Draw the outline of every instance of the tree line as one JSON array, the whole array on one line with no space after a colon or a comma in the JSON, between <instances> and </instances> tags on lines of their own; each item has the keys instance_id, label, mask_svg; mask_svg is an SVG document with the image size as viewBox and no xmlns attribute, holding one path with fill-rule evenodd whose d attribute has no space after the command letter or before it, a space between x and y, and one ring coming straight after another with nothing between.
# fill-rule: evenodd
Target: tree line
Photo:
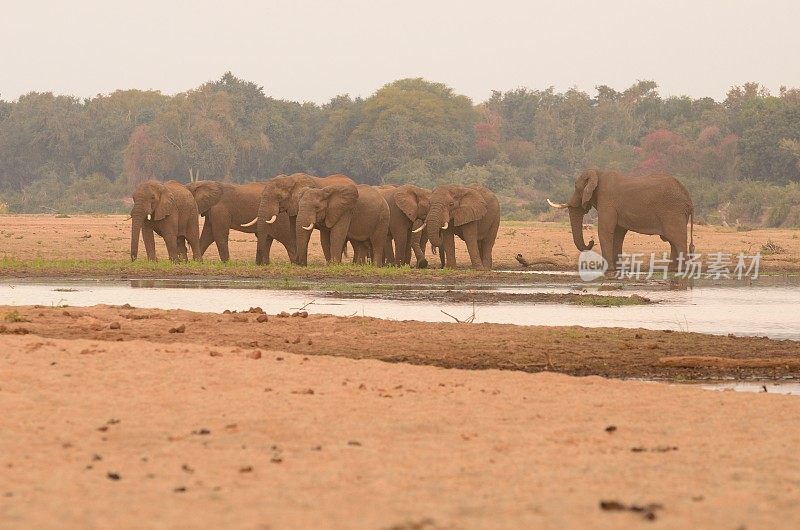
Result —
<instances>
[{"instance_id":1,"label":"tree line","mask_svg":"<svg viewBox=\"0 0 800 530\"><path fill-rule=\"evenodd\" d=\"M661 97L653 81L640 81L622 91L599 85L593 95L573 88L564 92L523 88L492 94L488 101L477 104L443 84L419 79L402 79L385 85L365 99L341 95L322 105L269 98L262 87L227 73L219 79L171 97L156 91L122 90L88 99L34 92L12 101L0 101L0 204L13 211L117 211L131 187L147 179L188 181L207 179L247 182L300 171L320 175L343 173L362 183L413 183L428 187L447 182L478 182L502 196L504 216L521 220L546 215L545 195L567 196L575 175L590 165L645 176L666 171L684 181L693 193L701 217L710 222L741 222L779 226L800 226L800 90L782 88L776 96L755 82L733 87L721 103L711 98Z\"/></svg>"}]
</instances>

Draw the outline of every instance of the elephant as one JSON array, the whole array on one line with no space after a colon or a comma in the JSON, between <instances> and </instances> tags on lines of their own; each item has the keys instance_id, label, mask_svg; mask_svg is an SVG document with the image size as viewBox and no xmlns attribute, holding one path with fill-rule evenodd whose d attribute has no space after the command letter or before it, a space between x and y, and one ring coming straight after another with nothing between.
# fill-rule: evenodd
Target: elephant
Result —
<instances>
[{"instance_id":1,"label":"elephant","mask_svg":"<svg viewBox=\"0 0 800 530\"><path fill-rule=\"evenodd\" d=\"M694 253L693 234L693 204L687 189L673 177L666 175L657 175L642 177L626 176L618 172L589 169L577 177L573 194L567 203L555 203L547 199L551 207L568 209L574 243L579 251L590 250L594 244L592 240L588 245L584 242L582 227L584 215L593 207L598 211L598 230L602 256L608 262L608 271L615 271L622 252L623 241L628 231L651 235L659 235L662 240L670 243L671 251L670 270L676 270L678 257L687 253ZM687 222L691 226L689 243L687 246Z\"/></svg>"},{"instance_id":2,"label":"elephant","mask_svg":"<svg viewBox=\"0 0 800 530\"><path fill-rule=\"evenodd\" d=\"M426 218L430 204L431 191L414 185L390 186L386 185L379 188L390 209L389 235L389 242L385 251L388 261L393 261L397 265L410 265L411 252L412 248L416 257L418 267L423 268L427 267L424 250L427 240L427 236L424 230L418 230ZM393 240L395 248L393 253L391 242Z\"/></svg>"},{"instance_id":3,"label":"elephant","mask_svg":"<svg viewBox=\"0 0 800 530\"><path fill-rule=\"evenodd\" d=\"M183 185L175 181L160 182L151 180L141 183L133 193L134 206L131 211L132 226L131 231L131 261L137 258L140 233L144 242L148 260L156 261L154 231L165 240L170 261L188 260L186 242L190 245L194 260L201 260L199 237L198 206L191 192Z\"/></svg>"},{"instance_id":4,"label":"elephant","mask_svg":"<svg viewBox=\"0 0 800 530\"><path fill-rule=\"evenodd\" d=\"M492 251L499 227L500 215L499 202L495 194L486 188L479 186L443 185L435 187L430 196L430 207L426 219L425 226L431 245L439 248L440 257L446 267L456 267L454 235L458 236L465 241L470 257L472 268L482 270L492 270Z\"/></svg>"},{"instance_id":5,"label":"elephant","mask_svg":"<svg viewBox=\"0 0 800 530\"><path fill-rule=\"evenodd\" d=\"M300 173L289 175L280 175L267 182L262 193L257 215L249 222L242 225L242 227L257 225L258 247L257 256L264 256L267 248L268 232L267 226L276 222L280 214L284 212L288 215L289 223L290 237L293 241L297 241L296 222L300 194L306 187L321 188L329 185L342 184L355 184L348 176L338 174L325 177L318 177ZM330 231L324 227L320 232L320 239L326 261L330 261ZM296 256L294 262L298 262Z\"/></svg>"},{"instance_id":6,"label":"elephant","mask_svg":"<svg viewBox=\"0 0 800 530\"><path fill-rule=\"evenodd\" d=\"M341 263L344 246L347 240L354 242L354 254L356 248L364 246L359 243L369 243L371 250L372 264L379 266L383 265L383 255L389 228L389 206L378 190L368 185L338 184L319 188L306 188L301 192L298 207L298 213L296 221L298 264L307 265L307 248L311 233L315 227L329 231L329 242L330 262Z\"/></svg>"},{"instance_id":7,"label":"elephant","mask_svg":"<svg viewBox=\"0 0 800 530\"><path fill-rule=\"evenodd\" d=\"M241 226L257 215L262 193L267 183L257 182L238 185L213 181L197 181L186 186L194 196L197 202L199 212L205 219L200 238L200 254L203 255L212 242L216 243L221 260L226 263L229 259L228 241L230 229L255 235L257 226ZM265 227L266 238L262 256L256 253L256 262L269 264L271 243L276 238L286 249L292 263L296 258L295 240L290 229L288 216L285 212L278 215L275 223L270 224Z\"/></svg>"}]
</instances>

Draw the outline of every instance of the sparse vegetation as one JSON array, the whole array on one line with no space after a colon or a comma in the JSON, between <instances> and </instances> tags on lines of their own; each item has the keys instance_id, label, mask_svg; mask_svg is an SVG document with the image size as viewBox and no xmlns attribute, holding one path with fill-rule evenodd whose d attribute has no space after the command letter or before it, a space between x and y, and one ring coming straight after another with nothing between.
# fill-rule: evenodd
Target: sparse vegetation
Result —
<instances>
[{"instance_id":1,"label":"sparse vegetation","mask_svg":"<svg viewBox=\"0 0 800 530\"><path fill-rule=\"evenodd\" d=\"M8 312L4 314L3 320L8 323L21 323L30 322L30 320L21 315L18 310L13 310Z\"/></svg>"}]
</instances>

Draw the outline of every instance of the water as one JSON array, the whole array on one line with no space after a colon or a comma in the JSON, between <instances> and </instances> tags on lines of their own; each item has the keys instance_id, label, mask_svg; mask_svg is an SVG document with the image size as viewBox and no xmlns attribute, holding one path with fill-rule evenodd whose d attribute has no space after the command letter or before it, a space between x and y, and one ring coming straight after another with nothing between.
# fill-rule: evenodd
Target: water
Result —
<instances>
[{"instance_id":1,"label":"water","mask_svg":"<svg viewBox=\"0 0 800 530\"><path fill-rule=\"evenodd\" d=\"M712 285L672 291L663 284L640 285L620 291L598 292L597 287L586 284L492 287L497 290L526 293L563 293L581 290L597 294L622 295L639 294L661 302L654 305L613 307L576 306L551 303L504 303L475 305L475 322L504 323L526 325L579 325L589 327L617 327L700 332L704 333L766 336L771 338L800 340L800 286L796 285ZM134 280L127 282L72 282L68 281L0 283L0 305L57 305L86 306L98 304L122 305L126 303L138 307L220 312L226 309L245 310L252 306L259 306L269 313L295 310L302 307L311 313L324 313L342 316L368 316L388 319L445 322L454 321L442 311L461 319L469 317L474 309L471 303L437 303L426 290L427 299L419 302L376 299L333 298L320 291L296 291L264 289L245 281L234 282L155 280Z\"/></svg>"},{"instance_id":2,"label":"water","mask_svg":"<svg viewBox=\"0 0 800 530\"><path fill-rule=\"evenodd\" d=\"M699 385L704 389L720 391L732 391L754 393L768 393L800 396L800 383L794 382L783 382L783 383L767 381L761 382L724 382Z\"/></svg>"}]
</instances>

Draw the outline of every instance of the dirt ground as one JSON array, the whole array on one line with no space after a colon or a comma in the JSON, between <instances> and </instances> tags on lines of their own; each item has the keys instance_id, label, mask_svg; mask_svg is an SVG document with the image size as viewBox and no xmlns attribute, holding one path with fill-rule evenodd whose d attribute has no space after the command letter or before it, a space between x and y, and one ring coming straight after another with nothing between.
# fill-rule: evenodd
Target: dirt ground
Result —
<instances>
[{"instance_id":1,"label":"dirt ground","mask_svg":"<svg viewBox=\"0 0 800 530\"><path fill-rule=\"evenodd\" d=\"M74 309L74 316L55 317L56 310L23 309L33 323L5 324L6 329L28 326L34 334L0 336L0 519L2 528L253 528L453 529L470 528L799 528L800 469L794 464L800 439L800 400L792 396L714 392L686 386L493 370L477 371L289 353L260 347L224 346L208 324L216 318L232 320L235 315L214 316L127 310L127 314L151 318L125 318L122 311L106 308ZM313 323L376 330L379 323L361 319L305 319L294 317L257 325L282 336ZM431 341L454 324L417 326L382 322L411 330ZM186 333L161 333L162 328L185 321ZM119 330L100 331L112 318L122 323ZM658 344L659 333L651 333L637 341ZM773 341L763 341L768 348L789 348ZM736 338L721 350L748 341ZM670 345L679 335L663 335ZM326 342L313 342L319 353ZM255 323L235 324L253 330ZM591 351L585 361L596 364Z\"/></svg>"},{"instance_id":2,"label":"dirt ground","mask_svg":"<svg viewBox=\"0 0 800 530\"><path fill-rule=\"evenodd\" d=\"M0 215L0 256L30 259L40 257L46 259L108 259L129 260L130 224L123 215L101 216L86 215L59 218L49 215ZM575 267L578 253L573 244L565 215L565 223L515 222L502 222L493 254L496 268L521 268L514 256L521 254L529 261L548 267L571 270ZM713 252L744 253L751 255L769 244L769 249L762 254L761 269L767 271L800 271L800 231L777 229L757 230L738 232L733 228L714 226L695 226L694 239L697 251L706 254ZM625 251L632 253L669 252L669 246L657 237L629 233L625 241ZM232 231L230 246L231 260L255 260L255 236ZM313 236L309 256L309 263L324 263L318 237ZM288 262L288 258L281 244L274 242L272 256L275 263ZM465 245L457 238L457 257L461 265L468 266L468 256ZM594 224L584 234L587 241L592 237L599 242ZM212 244L204 259L218 260L216 248ZM163 241L156 238L158 255L167 256Z\"/></svg>"},{"instance_id":3,"label":"dirt ground","mask_svg":"<svg viewBox=\"0 0 800 530\"><path fill-rule=\"evenodd\" d=\"M503 369L533 372L550 371L573 375L597 375L610 377L684 380L706 380L712 378L761 379L800 378L800 341L739 337L726 337L680 332L655 331L642 329L524 326L497 324L469 324L390 321L367 317L339 317L328 315L289 316L263 315L259 312L222 314L175 310L141 309L120 306L66 307L0 306L0 335L30 334L50 339L113 341L144 340L166 344L194 344L238 348L243 355L261 350L281 350L304 355L328 355L464 369Z\"/></svg>"},{"instance_id":4,"label":"dirt ground","mask_svg":"<svg viewBox=\"0 0 800 530\"><path fill-rule=\"evenodd\" d=\"M265 315L259 312L220 314L122 307L0 307L0 528L361 528L398 530L455 528L626 528L657 525L672 528L799 528L800 471L793 463L800 443L800 401L794 396L713 392L686 386L602 379L596 376L687 381L715 379L800 380L800 342L647 330L409 322L323 315ZM128 261L129 225L122 216L1 216L0 257ZM577 255L566 224L512 223L502 225L495 254L498 267L519 268L515 254L571 270ZM800 240L795 230L738 231L698 226L695 239L699 251L755 252L769 242L773 252L762 257L762 270L800 271ZM231 246L233 259L250 260L255 249L253 236L234 234ZM635 236L626 241L627 251L667 250L658 239ZM283 249L274 244L274 261L287 261ZM312 249L317 263L322 261L317 241Z\"/></svg>"}]
</instances>

